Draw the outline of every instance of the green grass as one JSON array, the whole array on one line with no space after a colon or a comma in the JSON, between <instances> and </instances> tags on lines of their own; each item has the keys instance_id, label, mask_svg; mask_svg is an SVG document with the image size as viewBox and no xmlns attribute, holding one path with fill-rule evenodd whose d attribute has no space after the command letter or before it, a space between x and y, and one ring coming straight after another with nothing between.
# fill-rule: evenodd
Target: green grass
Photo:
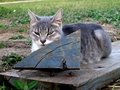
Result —
<instances>
[{"instance_id":1,"label":"green grass","mask_svg":"<svg viewBox=\"0 0 120 90\"><path fill-rule=\"evenodd\" d=\"M6 29L10 27L11 26L0 23L0 28Z\"/></svg>"},{"instance_id":2,"label":"green grass","mask_svg":"<svg viewBox=\"0 0 120 90\"><path fill-rule=\"evenodd\" d=\"M26 30L26 29L21 27L21 28L18 29L18 32L25 32Z\"/></svg>"},{"instance_id":3,"label":"green grass","mask_svg":"<svg viewBox=\"0 0 120 90\"><path fill-rule=\"evenodd\" d=\"M108 23L114 25L116 27L120 27L120 0L41 0L43 1L29 2L25 3L11 4L5 4L0 6L0 18L9 18L12 22L14 24L20 24L18 23L24 24L29 22L29 17L27 13L28 8L29 9L35 13L41 16L54 15L56 11L60 8L64 9L63 10L63 23L71 23L78 22L89 21L93 20L98 21L105 23Z\"/></svg>"},{"instance_id":4,"label":"green grass","mask_svg":"<svg viewBox=\"0 0 120 90\"><path fill-rule=\"evenodd\" d=\"M75 9L95 9L93 8L100 9L107 9L115 7L119 7L120 3L120 1L118 0L44 0L40 1L32 2L24 3L14 4L2 5L0 6L4 6L10 8L17 8L15 7L19 8L23 8L25 10L29 8L32 9L36 10L34 9L44 10L42 9L46 10L48 9L49 10L55 10L59 8L70 9L70 10Z\"/></svg>"},{"instance_id":5,"label":"green grass","mask_svg":"<svg viewBox=\"0 0 120 90\"><path fill-rule=\"evenodd\" d=\"M7 46L7 42L5 41L0 41L0 48L3 48Z\"/></svg>"},{"instance_id":6,"label":"green grass","mask_svg":"<svg viewBox=\"0 0 120 90\"><path fill-rule=\"evenodd\" d=\"M26 38L22 35L16 35L18 36L13 36L8 39L10 39L14 40L19 39L24 39Z\"/></svg>"},{"instance_id":7,"label":"green grass","mask_svg":"<svg viewBox=\"0 0 120 90\"><path fill-rule=\"evenodd\" d=\"M15 53L11 53L11 54L6 55L1 58L0 59L1 60L4 62L3 65L2 65L4 70L9 68L9 67L14 65L15 64L19 61L20 61L24 58L26 57L24 56L22 56Z\"/></svg>"}]
</instances>

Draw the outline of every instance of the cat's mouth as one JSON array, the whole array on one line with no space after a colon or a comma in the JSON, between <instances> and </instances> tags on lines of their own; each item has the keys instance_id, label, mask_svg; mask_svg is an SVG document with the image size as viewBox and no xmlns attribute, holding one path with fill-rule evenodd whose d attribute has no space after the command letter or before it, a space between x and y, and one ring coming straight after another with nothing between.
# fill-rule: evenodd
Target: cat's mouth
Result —
<instances>
[{"instance_id":1,"label":"cat's mouth","mask_svg":"<svg viewBox=\"0 0 120 90\"><path fill-rule=\"evenodd\" d=\"M46 46L46 44L41 44L41 46Z\"/></svg>"},{"instance_id":2,"label":"cat's mouth","mask_svg":"<svg viewBox=\"0 0 120 90\"><path fill-rule=\"evenodd\" d=\"M45 46L45 44L42 44L42 46Z\"/></svg>"}]
</instances>

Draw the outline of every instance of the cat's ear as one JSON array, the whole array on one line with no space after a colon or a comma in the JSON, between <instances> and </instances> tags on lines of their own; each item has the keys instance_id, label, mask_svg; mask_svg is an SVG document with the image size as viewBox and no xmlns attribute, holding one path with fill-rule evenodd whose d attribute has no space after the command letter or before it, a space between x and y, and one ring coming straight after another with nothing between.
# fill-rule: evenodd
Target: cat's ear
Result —
<instances>
[{"instance_id":1,"label":"cat's ear","mask_svg":"<svg viewBox=\"0 0 120 90\"><path fill-rule=\"evenodd\" d=\"M53 15L52 22L53 24L58 26L59 24L59 27L62 23L62 9L59 9L54 16Z\"/></svg>"},{"instance_id":2,"label":"cat's ear","mask_svg":"<svg viewBox=\"0 0 120 90\"><path fill-rule=\"evenodd\" d=\"M28 9L28 14L30 17L30 24L34 25L34 23L35 25L38 21L34 13L29 10Z\"/></svg>"}]
</instances>

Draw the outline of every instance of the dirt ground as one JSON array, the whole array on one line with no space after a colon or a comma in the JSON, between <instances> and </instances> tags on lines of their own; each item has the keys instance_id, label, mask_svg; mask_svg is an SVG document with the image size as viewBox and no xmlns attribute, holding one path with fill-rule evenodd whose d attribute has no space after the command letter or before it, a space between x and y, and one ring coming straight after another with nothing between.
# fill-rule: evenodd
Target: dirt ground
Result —
<instances>
[{"instance_id":1,"label":"dirt ground","mask_svg":"<svg viewBox=\"0 0 120 90\"><path fill-rule=\"evenodd\" d=\"M16 25L18 26L7 28L8 29L0 28L0 42L7 42L7 43L6 47L2 48L0 48L0 57L3 57L1 56L6 55L12 53L16 53L20 55L25 55L25 56L30 54L30 45L25 44L26 40L26 38L29 38L29 29L28 31L29 27L28 25ZM14 36L18 36L16 35L21 35L25 37L25 39L18 39L14 40L12 39L8 39ZM0 23L7 25L10 25L11 23L9 21L5 20L1 20ZM23 32L18 32L19 28L22 28L20 27L24 28L28 29L27 30Z\"/></svg>"},{"instance_id":2,"label":"dirt ground","mask_svg":"<svg viewBox=\"0 0 120 90\"><path fill-rule=\"evenodd\" d=\"M0 57L3 57L1 56L6 55L12 53L16 53L20 55L25 55L26 56L30 54L30 45L26 45L25 42L27 40L23 39L19 39L21 40L11 40L7 41L7 43L6 47L0 49ZM2 37L7 39L8 38L14 35L15 34L6 33L2 33L4 34L0 34L1 36ZM2 41L5 40L0 38L1 42ZM5 35L6 35L6 36L5 37Z\"/></svg>"}]
</instances>

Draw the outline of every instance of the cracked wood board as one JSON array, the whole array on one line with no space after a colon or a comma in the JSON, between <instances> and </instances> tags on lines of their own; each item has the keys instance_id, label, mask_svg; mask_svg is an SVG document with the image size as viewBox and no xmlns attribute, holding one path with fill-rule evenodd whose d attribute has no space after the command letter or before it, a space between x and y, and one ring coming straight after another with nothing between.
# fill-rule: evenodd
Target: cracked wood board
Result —
<instances>
[{"instance_id":1,"label":"cracked wood board","mask_svg":"<svg viewBox=\"0 0 120 90\"><path fill-rule=\"evenodd\" d=\"M61 39L50 44L45 46L46 47L41 48L38 50L34 52L24 59L16 64L13 68L18 69L33 69L37 70L44 69L63 69L61 70L68 69L80 69L80 58L81 60L80 53L81 46L80 45L81 39L80 41L81 34L80 30L77 31L63 38L61 38Z\"/></svg>"},{"instance_id":2,"label":"cracked wood board","mask_svg":"<svg viewBox=\"0 0 120 90\"><path fill-rule=\"evenodd\" d=\"M120 41L112 43L113 49L111 55L103 60L102 61L87 65L81 65L81 69L79 70L68 70L59 72L55 72L54 75L55 76L50 77L50 72L48 72L37 70L25 70L21 71L17 70L10 70L6 72L1 72L0 75L2 75L16 77L25 79L36 80L43 82L53 83L59 86L64 86L63 88L59 87L59 90L92 90L100 88L106 85L119 78L120 76L120 45Z\"/></svg>"}]
</instances>

